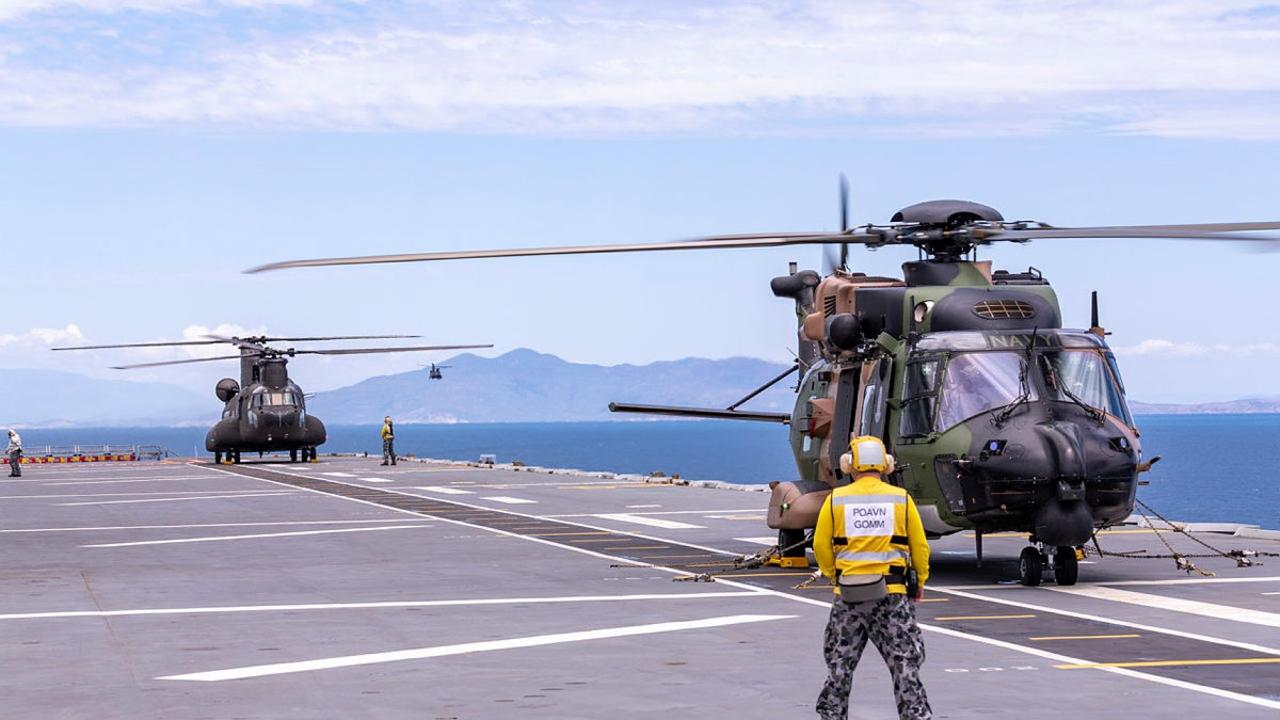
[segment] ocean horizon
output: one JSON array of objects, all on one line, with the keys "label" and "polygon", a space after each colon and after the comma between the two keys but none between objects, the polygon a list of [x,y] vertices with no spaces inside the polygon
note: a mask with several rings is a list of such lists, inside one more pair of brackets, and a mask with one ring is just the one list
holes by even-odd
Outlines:
[{"label": "ocean horizon", "polygon": [[[784,425],[712,420],[678,421],[412,424],[397,424],[397,450],[400,454],[442,459],[475,461],[483,454],[495,454],[499,462],[517,461],[536,466],[642,474],[658,472],[693,480],[715,480],[751,484],[794,479],[795,470]],[[1162,456],[1137,496],[1166,516],[1179,520],[1245,523],[1280,529],[1280,458],[1271,450],[1280,438],[1280,414],[1221,415],[1150,415],[1137,417],[1146,457]],[[21,431],[26,447],[105,444],[118,445],[160,445],[176,456],[206,456],[202,444],[207,427],[86,427],[82,428],[28,428]],[[329,425],[329,439],[320,453],[380,453],[379,426]],[[1206,446],[1215,454],[1208,459],[1198,455]]]}]

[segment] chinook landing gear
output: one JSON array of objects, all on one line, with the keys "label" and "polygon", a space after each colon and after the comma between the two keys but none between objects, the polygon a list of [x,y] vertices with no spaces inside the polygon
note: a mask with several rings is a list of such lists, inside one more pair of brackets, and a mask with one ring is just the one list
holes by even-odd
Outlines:
[{"label": "chinook landing gear", "polygon": [[1046,566],[1052,570],[1055,582],[1061,586],[1071,586],[1077,583],[1079,571],[1079,550],[1071,546],[1060,546],[1053,548],[1051,555],[1043,544],[1038,544],[1023,549],[1019,559],[1019,581],[1022,585],[1032,587],[1039,586],[1042,582]]}]

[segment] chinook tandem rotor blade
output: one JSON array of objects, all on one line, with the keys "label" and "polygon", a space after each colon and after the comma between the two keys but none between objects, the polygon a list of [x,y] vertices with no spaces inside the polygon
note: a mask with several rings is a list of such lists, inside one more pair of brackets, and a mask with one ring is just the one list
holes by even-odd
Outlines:
[{"label": "chinook tandem rotor blade", "polygon": [[237,360],[243,357],[252,357],[260,354],[256,353],[248,355],[235,355],[167,361],[132,364],[119,366],[111,366],[112,369],[122,370],[153,367],[199,363],[227,360]]},{"label": "chinook tandem rotor blade", "polygon": [[481,349],[495,347],[491,344],[476,344],[474,345],[447,345],[375,348],[356,348],[313,350],[291,350],[286,354],[295,355],[307,354],[330,355],[364,354],[426,351],[443,350],[468,349]]},{"label": "chinook tandem rotor blade", "polygon": [[797,233],[773,233],[712,236],[667,242],[627,244],[518,248],[487,250],[398,254],[300,260],[272,263],[245,270],[247,274],[294,268],[437,261],[448,260],[563,255],[739,248],[758,248],[846,241],[861,241],[844,234],[821,232],[801,232]]},{"label": "chinook tandem rotor blade", "polygon": [[223,340],[201,340],[199,341],[165,341],[119,344],[60,347],[49,348],[53,351],[91,350],[102,349],[135,348],[208,345],[221,344]]}]

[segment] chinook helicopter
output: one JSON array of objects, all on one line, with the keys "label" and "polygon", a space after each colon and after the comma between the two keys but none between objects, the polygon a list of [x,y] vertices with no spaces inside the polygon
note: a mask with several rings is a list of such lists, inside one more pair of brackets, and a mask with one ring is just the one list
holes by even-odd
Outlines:
[{"label": "chinook helicopter", "polygon": [[[1280,238],[1237,235],[1241,232],[1280,229],[1280,222],[1059,228],[1037,221],[1008,221],[993,207],[962,200],[936,200],[904,207],[886,224],[848,225],[848,186],[841,178],[840,231],[721,235],[670,242],[407,254],[290,261],[261,266],[248,272],[304,267],[527,256],[818,245],[839,247],[826,276],[791,265],[789,273],[771,280],[772,294],[794,302],[799,330],[795,366],[725,409],[611,403],[611,411],[788,423],[799,481],[773,484],[767,524],[778,532],[783,566],[808,567],[804,542],[830,489],[850,481],[840,470],[840,458],[855,435],[878,435],[899,461],[892,481],[906,488],[917,502],[926,531],[933,538],[968,529],[975,534],[976,556],[981,565],[983,534],[1024,531],[1030,540],[1019,556],[1020,582],[1038,586],[1048,569],[1062,586],[1076,583],[1083,546],[1097,530],[1123,522],[1133,510],[1139,475],[1160,458],[1145,459],[1116,361],[1099,321],[1095,292],[1089,329],[1064,329],[1056,293],[1040,271],[1006,272],[976,258],[977,248],[995,243],[1082,238],[1159,238],[1252,242],[1275,248]],[[852,244],[872,249],[904,245],[918,248],[919,259],[902,264],[903,277],[874,277],[849,270],[848,257]],[[800,373],[794,410],[788,414],[741,410],[740,406],[793,373]]]},{"label": "chinook helicopter", "polygon": [[224,455],[229,462],[240,463],[243,451],[266,453],[287,450],[291,462],[316,460],[316,448],[327,440],[326,428],[320,419],[307,413],[305,403],[309,397],[287,374],[288,359],[300,355],[342,355],[489,348],[493,345],[463,345],[322,349],[280,349],[271,347],[266,343],[418,338],[414,335],[378,335],[311,337],[228,337],[207,335],[205,340],[117,344],[51,348],[57,351],[186,346],[233,345],[240,354],[113,366],[121,370],[239,359],[241,379],[223,378],[215,385],[215,394],[224,405],[221,419],[208,431],[205,442],[207,451],[213,453],[215,463],[222,463]]},{"label": "chinook helicopter", "polygon": [[432,363],[429,365],[422,365],[423,369],[428,369],[428,379],[433,380],[439,380],[443,379],[442,369],[447,369],[451,366],[445,365],[439,365]]}]

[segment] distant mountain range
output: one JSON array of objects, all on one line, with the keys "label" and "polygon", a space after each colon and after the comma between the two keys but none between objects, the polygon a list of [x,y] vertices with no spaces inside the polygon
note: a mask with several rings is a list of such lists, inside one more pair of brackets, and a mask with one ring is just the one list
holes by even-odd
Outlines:
[{"label": "distant mountain range", "polygon": [[[713,360],[694,358],[648,364],[605,366],[567,362],[554,356],[521,348],[491,359],[466,353],[441,363],[450,365],[442,380],[430,380],[425,370],[370,378],[350,386],[318,394],[309,401],[309,410],[331,425],[375,423],[388,413],[402,423],[613,421],[655,419],[649,416],[612,414],[606,409],[609,401],[713,407],[726,407],[788,366],[748,357]],[[207,393],[168,384],[105,380],[51,370],[0,370],[0,423],[34,427],[208,425],[218,418],[220,407]],[[1280,413],[1280,397],[1197,404],[1153,404],[1132,402],[1136,414],[1246,413]],[[788,379],[748,403],[745,408],[778,412],[792,411],[794,379]]]}]

